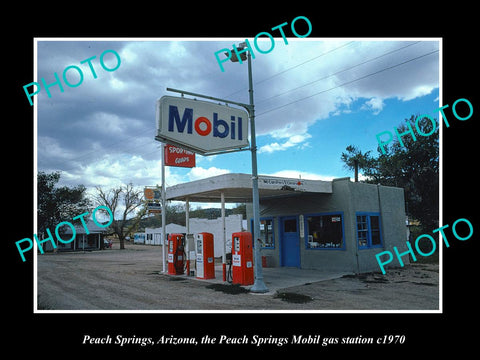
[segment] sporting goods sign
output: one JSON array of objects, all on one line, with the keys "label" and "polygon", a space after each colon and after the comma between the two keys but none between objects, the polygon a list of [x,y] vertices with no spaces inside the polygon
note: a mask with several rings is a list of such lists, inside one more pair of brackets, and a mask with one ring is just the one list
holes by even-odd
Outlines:
[{"label": "sporting goods sign", "polygon": [[164,153],[164,157],[165,165],[168,166],[181,167],[185,167],[190,168],[195,167],[196,162],[195,159],[195,153],[166,143]]}]

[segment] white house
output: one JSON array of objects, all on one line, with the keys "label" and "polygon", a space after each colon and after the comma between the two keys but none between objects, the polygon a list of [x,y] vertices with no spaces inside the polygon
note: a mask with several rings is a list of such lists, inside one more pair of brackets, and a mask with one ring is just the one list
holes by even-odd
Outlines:
[{"label": "white house", "polygon": [[[66,243],[61,242],[56,239],[56,246],[59,251],[92,250],[99,250],[101,247],[101,243],[103,240],[106,229],[96,225],[93,220],[89,219],[86,222],[87,231],[82,224],[78,225],[74,225],[75,229],[75,237]],[[59,235],[66,241],[71,239],[73,235],[72,227],[64,225],[64,232]],[[44,251],[54,251],[52,244],[49,240],[43,244],[44,248]]]},{"label": "white house", "polygon": [[[223,229],[222,218],[213,219],[191,218],[189,220],[189,233],[194,234],[204,232],[212,233],[214,236],[214,256],[217,257],[221,256],[223,252]],[[246,230],[245,221],[243,221],[241,213],[225,217],[225,232],[227,247],[227,252],[230,252],[232,233]],[[157,228],[146,228],[144,233],[136,233],[134,236],[134,243],[138,244],[155,245],[161,245],[162,227]],[[187,234],[187,227],[172,223],[166,225],[166,234],[174,234],[176,233]]]},{"label": "white house", "polygon": [[[145,231],[145,244],[148,245],[161,245],[162,228],[160,227],[158,228],[146,228]],[[187,227],[172,223],[166,225],[166,234],[181,233],[186,233],[186,228]]]}]

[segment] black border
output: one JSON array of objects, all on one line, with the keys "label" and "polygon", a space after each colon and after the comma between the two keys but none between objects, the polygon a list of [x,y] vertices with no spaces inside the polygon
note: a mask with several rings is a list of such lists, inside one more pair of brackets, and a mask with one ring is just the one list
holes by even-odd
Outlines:
[{"label": "black border", "polygon": [[[13,93],[14,107],[5,114],[4,124],[13,124],[13,129],[4,126],[5,140],[4,186],[9,188],[4,217],[4,278],[7,282],[7,291],[3,292],[4,307],[7,317],[5,347],[22,351],[31,350],[34,355],[64,356],[68,354],[131,354],[145,355],[153,350],[139,347],[87,347],[80,344],[85,333],[148,336],[162,335],[195,336],[228,334],[238,336],[258,334],[266,336],[290,337],[296,334],[321,334],[325,336],[382,336],[386,334],[404,334],[408,341],[402,346],[378,347],[315,347],[309,346],[265,347],[269,354],[291,350],[335,354],[343,352],[417,355],[421,353],[436,355],[447,349],[461,349],[463,353],[474,346],[475,336],[469,320],[476,311],[475,263],[478,246],[478,216],[469,205],[476,202],[476,131],[479,108],[478,91],[474,92],[473,85],[478,78],[475,32],[474,6],[449,4],[448,9],[438,3],[439,9],[419,9],[419,3],[403,3],[351,4],[345,3],[329,8],[322,3],[315,3],[310,7],[291,4],[270,4],[222,3],[184,4],[175,8],[160,4],[111,3],[102,10],[97,4],[58,6],[30,5],[22,11],[14,12],[14,22],[4,22],[6,35],[13,33],[6,43],[8,51],[3,57],[8,70],[7,110]],[[466,242],[451,241],[451,247],[444,250],[444,314],[399,313],[395,314],[89,314],[33,314],[33,259],[31,255],[22,263],[14,243],[33,230],[33,110],[26,101],[22,86],[33,80],[33,37],[216,37],[231,36],[252,37],[260,32],[301,15],[308,17],[313,25],[312,37],[443,37],[443,102],[450,105],[459,98],[467,98],[474,106],[474,116],[466,122],[452,121],[449,129],[443,128],[443,215],[445,224],[452,224],[457,218],[468,218],[474,225],[474,236]],[[256,350],[249,346],[209,346],[198,347],[184,346],[153,347],[154,357],[186,351],[211,353],[215,350],[225,354]],[[11,142],[16,141],[13,152]]]}]

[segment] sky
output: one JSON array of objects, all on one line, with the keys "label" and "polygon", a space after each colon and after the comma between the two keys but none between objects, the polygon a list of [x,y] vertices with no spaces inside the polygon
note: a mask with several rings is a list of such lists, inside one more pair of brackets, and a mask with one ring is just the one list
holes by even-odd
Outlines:
[{"label": "sky", "polygon": [[[248,103],[247,63],[224,62],[222,72],[214,55],[216,51],[246,41],[241,38],[171,39],[63,39],[37,39],[37,83],[43,78],[48,85],[55,82],[54,72],[62,79],[63,93],[57,84],[50,87],[51,98],[43,88],[35,97],[37,136],[37,171],[61,171],[61,185],[73,186],[84,184],[90,194],[97,185],[106,189],[129,183],[139,187],[161,185],[160,143],[155,140],[155,102],[164,95],[179,96],[167,91],[167,87]],[[352,171],[345,169],[339,157],[348,145],[355,145],[362,150],[377,154],[376,134],[400,125],[412,115],[429,114],[437,119],[440,104],[441,42],[437,39],[400,39],[288,38],[288,45],[281,37],[275,39],[275,46],[269,53],[261,54],[254,46],[252,61],[259,174],[309,179],[329,180],[340,177],[353,177]],[[226,173],[251,173],[251,156],[249,151],[210,156],[196,155],[196,168],[166,167],[166,182],[168,186]],[[115,50],[121,59],[120,66],[113,71],[105,71],[100,63],[100,55],[107,50]],[[84,78],[81,82],[77,71],[72,68],[67,73],[67,80],[76,87],[67,87],[62,78],[64,69],[72,65],[81,69]],[[103,59],[106,68],[114,68],[118,62],[112,52],[106,52]],[[261,49],[269,48],[269,39],[258,43]],[[92,74],[90,64],[94,68],[96,79]]]}]

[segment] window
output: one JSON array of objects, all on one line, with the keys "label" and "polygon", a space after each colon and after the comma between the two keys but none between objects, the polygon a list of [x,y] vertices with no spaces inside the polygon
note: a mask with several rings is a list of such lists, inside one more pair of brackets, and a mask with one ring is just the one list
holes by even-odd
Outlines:
[{"label": "window", "polygon": [[319,214],[307,215],[305,216],[306,234],[306,249],[345,249],[343,231],[343,214],[339,213],[333,214]]},{"label": "window", "polygon": [[296,219],[287,219],[283,221],[284,227],[283,231],[286,233],[295,232],[297,232],[297,223]]},{"label": "window", "polygon": [[260,219],[260,237],[262,244],[262,248],[273,248],[275,247],[273,227],[273,219]]},{"label": "window", "polygon": [[[274,222],[273,218],[261,218],[260,221],[260,239],[262,243],[262,248],[266,248],[273,249],[275,248],[274,225]],[[253,229],[253,218],[251,221],[251,228]],[[253,235],[253,230],[252,231],[252,237]]]},{"label": "window", "polygon": [[371,245],[373,246],[378,245],[382,246],[380,231],[379,216],[370,216],[370,220],[371,238]]},{"label": "window", "polygon": [[379,213],[357,213],[357,229],[358,249],[366,249],[378,247],[383,247],[382,241],[380,225],[380,218]]},{"label": "window", "polygon": [[368,219],[366,215],[362,215],[364,216],[357,216],[357,226],[358,246],[360,247],[364,247],[368,246]]}]

